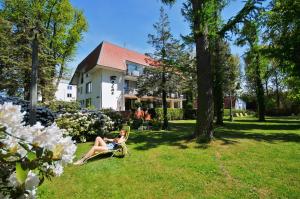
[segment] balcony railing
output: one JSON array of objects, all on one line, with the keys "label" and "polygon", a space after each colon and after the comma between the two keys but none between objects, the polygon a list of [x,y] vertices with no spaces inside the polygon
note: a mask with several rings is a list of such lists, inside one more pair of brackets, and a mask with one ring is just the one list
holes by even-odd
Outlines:
[{"label": "balcony railing", "polygon": [[135,88],[125,88],[124,90],[124,94],[131,95],[137,95],[137,89]]},{"label": "balcony railing", "polygon": [[126,75],[138,77],[138,76],[142,75],[142,72],[137,70],[133,70],[131,71],[127,70]]}]

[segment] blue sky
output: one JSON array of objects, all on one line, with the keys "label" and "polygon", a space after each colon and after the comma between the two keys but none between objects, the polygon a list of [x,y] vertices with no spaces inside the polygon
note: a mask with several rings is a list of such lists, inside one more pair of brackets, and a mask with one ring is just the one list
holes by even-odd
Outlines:
[{"label": "blue sky", "polygon": [[[154,32],[152,25],[159,20],[159,10],[162,4],[159,0],[71,0],[72,4],[83,11],[89,26],[88,30],[84,35],[83,40],[79,43],[78,48],[73,60],[67,65],[74,70],[80,61],[84,59],[98,44],[104,40],[142,53],[151,52],[152,48],[147,42],[147,35]],[[185,0],[177,0],[177,3],[171,7],[169,6],[164,6],[169,18],[172,32],[175,37],[179,38],[180,34],[185,35],[190,33],[189,25],[181,14],[182,4]],[[235,15],[243,6],[243,1],[239,0],[232,1],[222,14],[226,20]],[[242,48],[231,45],[232,53],[242,55],[245,48]]]}]

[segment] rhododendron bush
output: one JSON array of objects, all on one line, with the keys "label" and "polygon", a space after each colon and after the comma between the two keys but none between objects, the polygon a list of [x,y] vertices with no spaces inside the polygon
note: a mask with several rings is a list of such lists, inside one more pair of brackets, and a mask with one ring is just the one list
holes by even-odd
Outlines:
[{"label": "rhododendron bush", "polygon": [[64,131],[57,127],[54,122],[51,126],[45,127],[38,123],[33,126],[26,126],[23,121],[23,118],[26,113],[21,111],[21,106],[10,103],[5,103],[2,105],[0,104],[0,170],[0,198],[8,197],[15,198],[23,197],[24,198],[34,198],[35,196],[37,187],[42,183],[45,177],[48,178],[61,175],[63,171],[63,166],[72,162],[77,147],[69,136],[64,136]]},{"label": "rhododendron bush", "polygon": [[97,111],[86,111],[84,110],[79,112],[73,113],[67,113],[59,115],[57,119],[55,120],[57,124],[60,128],[65,129],[66,134],[70,136],[75,140],[79,142],[84,142],[87,140],[92,140],[97,136],[102,136],[108,133],[113,130],[113,128],[114,122],[106,115],[101,112]]}]

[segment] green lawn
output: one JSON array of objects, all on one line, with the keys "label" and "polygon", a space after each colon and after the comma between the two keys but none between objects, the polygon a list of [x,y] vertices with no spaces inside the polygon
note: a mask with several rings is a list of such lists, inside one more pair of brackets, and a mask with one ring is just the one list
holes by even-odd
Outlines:
[{"label": "green lawn", "polygon": [[[224,127],[216,128],[215,141],[208,145],[197,143],[189,138],[194,126],[194,121],[181,121],[171,122],[171,131],[154,131],[132,132],[128,141],[131,156],[124,158],[104,158],[94,160],[83,166],[67,166],[62,176],[46,182],[39,189],[39,198],[142,198],[300,198],[300,120],[295,118],[268,118],[268,122],[260,123],[251,117],[238,119],[234,122],[226,122]],[[90,147],[91,143],[79,144],[77,155],[81,155]]]}]

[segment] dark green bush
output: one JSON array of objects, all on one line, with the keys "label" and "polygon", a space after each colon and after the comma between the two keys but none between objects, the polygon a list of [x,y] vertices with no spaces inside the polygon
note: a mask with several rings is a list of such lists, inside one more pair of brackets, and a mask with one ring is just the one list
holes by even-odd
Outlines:
[{"label": "dark green bush", "polygon": [[150,126],[152,130],[161,130],[162,126],[162,121],[158,119],[153,119],[149,121],[149,126]]},{"label": "dark green bush", "polygon": [[[50,109],[44,106],[38,105],[36,111],[36,118],[37,122],[39,122],[44,126],[50,126],[54,121],[57,115],[58,114],[53,113]],[[24,121],[26,125],[29,125],[29,118],[30,106],[30,102],[28,101],[23,100],[17,97],[6,97],[0,96],[0,104],[2,104],[5,102],[10,102],[15,105],[20,105],[21,107],[21,112],[26,112],[24,116]]]},{"label": "dark green bush", "polygon": [[133,119],[133,120],[130,125],[131,128],[133,129],[137,129],[141,126],[143,125],[144,121],[143,119],[135,119],[137,118]]},{"label": "dark green bush", "polygon": [[51,111],[62,114],[65,113],[74,113],[80,110],[80,106],[79,102],[74,101],[70,102],[62,101],[53,101],[43,104],[44,105],[50,109]]},{"label": "dark green bush", "polygon": [[184,109],[184,119],[196,119],[197,116],[196,109]]}]

